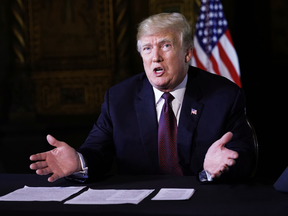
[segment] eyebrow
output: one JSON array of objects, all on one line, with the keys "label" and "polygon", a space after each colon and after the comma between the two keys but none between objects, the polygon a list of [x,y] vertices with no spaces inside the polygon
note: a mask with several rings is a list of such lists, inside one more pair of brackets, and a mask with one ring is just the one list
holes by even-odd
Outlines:
[{"label": "eyebrow", "polygon": [[[159,38],[161,39],[157,40],[157,44],[162,44],[168,42],[174,43],[174,40],[170,38],[166,37],[167,38]],[[140,45],[143,47],[146,46],[151,46],[151,44],[152,43],[148,42]]]}]

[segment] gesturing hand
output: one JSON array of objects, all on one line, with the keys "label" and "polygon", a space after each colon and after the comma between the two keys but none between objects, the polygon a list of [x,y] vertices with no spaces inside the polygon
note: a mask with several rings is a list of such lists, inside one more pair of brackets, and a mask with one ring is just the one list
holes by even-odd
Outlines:
[{"label": "gesturing hand", "polygon": [[238,154],[236,151],[230,150],[225,147],[225,144],[229,142],[231,139],[233,135],[231,132],[228,132],[225,134],[218,140],[211,145],[206,154],[204,162],[204,170],[210,174],[212,178],[219,177],[222,173],[227,171],[229,170],[229,166],[231,166],[235,164],[235,159],[238,158]]},{"label": "gesturing hand", "polygon": [[29,169],[36,170],[37,175],[46,175],[52,173],[54,174],[47,180],[51,182],[55,181],[60,178],[73,174],[73,173],[81,170],[81,165],[78,154],[77,154],[76,150],[64,142],[60,142],[50,135],[47,135],[47,140],[49,144],[55,147],[54,149],[46,152],[40,153],[30,156],[30,161],[38,161],[31,164]]}]

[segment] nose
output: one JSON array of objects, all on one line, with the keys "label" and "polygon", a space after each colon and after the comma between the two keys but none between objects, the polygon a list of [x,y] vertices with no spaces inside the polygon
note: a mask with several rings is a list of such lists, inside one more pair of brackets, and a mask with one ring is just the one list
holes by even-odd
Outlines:
[{"label": "nose", "polygon": [[163,61],[163,58],[161,54],[159,49],[153,49],[152,57],[152,61],[155,62],[159,62]]}]

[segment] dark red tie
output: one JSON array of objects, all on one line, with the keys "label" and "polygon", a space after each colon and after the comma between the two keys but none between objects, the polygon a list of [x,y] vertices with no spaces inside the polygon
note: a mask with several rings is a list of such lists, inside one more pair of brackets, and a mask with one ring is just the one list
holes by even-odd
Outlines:
[{"label": "dark red tie", "polygon": [[165,100],[160,117],[159,123],[158,134],[158,144],[159,164],[160,172],[164,174],[173,175],[183,175],[180,167],[178,163],[177,152],[177,122],[173,111],[170,105],[174,98],[171,94],[166,92],[162,96]]}]

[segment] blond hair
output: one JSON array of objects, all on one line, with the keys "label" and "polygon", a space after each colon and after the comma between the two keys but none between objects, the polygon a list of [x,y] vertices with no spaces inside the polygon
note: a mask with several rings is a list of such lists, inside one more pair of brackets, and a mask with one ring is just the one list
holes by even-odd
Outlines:
[{"label": "blond hair", "polygon": [[193,47],[193,39],[190,26],[186,19],[182,14],[178,13],[161,13],[159,14],[153,15],[147,18],[140,23],[138,27],[137,40],[137,48],[138,52],[141,52],[141,37],[148,35],[171,31],[178,33],[180,36],[180,40],[183,50],[186,50]]}]

